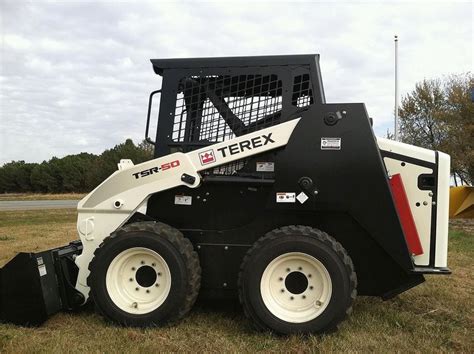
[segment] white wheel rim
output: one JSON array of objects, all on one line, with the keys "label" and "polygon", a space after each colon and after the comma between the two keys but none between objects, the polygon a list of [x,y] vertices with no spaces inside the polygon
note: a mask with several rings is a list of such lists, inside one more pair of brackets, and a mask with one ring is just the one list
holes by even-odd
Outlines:
[{"label": "white wheel rim", "polygon": [[[124,311],[133,314],[144,314],[152,312],[163,304],[169,294],[171,286],[171,275],[170,270],[165,260],[156,252],[147,248],[135,247],[125,250],[116,256],[109,266],[106,275],[106,286],[108,294],[115,305]],[[154,282],[154,276],[152,270],[155,271],[156,279]]]},{"label": "white wheel rim", "polygon": [[[260,289],[263,302],[269,311],[278,318],[284,321],[294,323],[301,323],[311,321],[320,315],[327,307],[331,298],[332,292],[332,282],[329,273],[324,265],[317,259],[307,254],[298,252],[291,252],[279,256],[270,262],[263,273],[260,284]],[[305,278],[307,282],[307,286],[305,287]]]}]

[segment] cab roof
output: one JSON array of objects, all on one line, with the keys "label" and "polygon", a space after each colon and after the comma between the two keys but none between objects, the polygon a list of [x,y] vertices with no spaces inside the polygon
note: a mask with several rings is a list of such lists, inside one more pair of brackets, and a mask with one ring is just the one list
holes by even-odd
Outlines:
[{"label": "cab roof", "polygon": [[180,58],[158,59],[150,59],[156,74],[162,75],[164,70],[169,69],[207,68],[228,67],[270,66],[303,65],[309,65],[314,64],[319,65],[319,54],[306,54],[302,55],[286,55],[264,56],[251,56],[229,57],[217,57],[195,58]]}]

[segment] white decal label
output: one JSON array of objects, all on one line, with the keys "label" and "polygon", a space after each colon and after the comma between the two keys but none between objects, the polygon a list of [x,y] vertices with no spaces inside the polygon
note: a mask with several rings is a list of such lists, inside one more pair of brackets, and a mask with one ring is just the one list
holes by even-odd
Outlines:
[{"label": "white decal label", "polygon": [[296,198],[301,204],[303,204],[310,198],[303,192],[301,192],[301,194],[300,192]]},{"label": "white decal label", "polygon": [[296,193],[279,192],[277,193],[276,194],[276,202],[279,203],[295,203],[296,199]]},{"label": "white decal label", "polygon": [[46,267],[43,263],[42,265],[39,265],[38,268],[39,273],[41,277],[46,275],[47,274]]},{"label": "white decal label", "polygon": [[325,137],[327,138],[321,138],[321,150],[341,150],[341,138],[331,138]]},{"label": "white decal label", "polygon": [[256,171],[259,172],[274,172],[274,162],[256,162]]},{"label": "white decal label", "polygon": [[176,195],[175,196],[175,204],[178,205],[192,205],[192,196]]}]

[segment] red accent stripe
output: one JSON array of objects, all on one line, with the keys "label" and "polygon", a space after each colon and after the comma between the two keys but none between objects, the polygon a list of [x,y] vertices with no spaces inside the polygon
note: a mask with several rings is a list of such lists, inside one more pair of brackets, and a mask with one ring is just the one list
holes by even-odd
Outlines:
[{"label": "red accent stripe", "polygon": [[418,255],[423,254],[423,250],[410,207],[402,179],[400,174],[395,174],[390,180],[390,184],[395,204],[400,220],[405,237],[407,243],[410,251],[414,255]]}]

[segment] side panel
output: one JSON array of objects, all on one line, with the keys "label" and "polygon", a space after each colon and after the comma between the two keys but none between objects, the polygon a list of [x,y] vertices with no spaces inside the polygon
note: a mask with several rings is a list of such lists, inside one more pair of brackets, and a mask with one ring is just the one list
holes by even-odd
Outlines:
[{"label": "side panel", "polygon": [[424,253],[413,258],[416,265],[429,265],[431,236],[432,230],[432,200],[431,191],[427,190],[423,190],[418,187],[418,177],[423,174],[431,175],[435,169],[417,165],[415,162],[400,161],[394,158],[385,157],[384,160],[389,175],[401,174],[403,182],[409,202],[411,210],[420,239]]},{"label": "side panel", "polygon": [[378,143],[389,175],[401,174],[417,229],[421,240],[424,253],[414,257],[415,266],[444,268],[447,266],[448,221],[449,201],[450,159],[446,154],[378,137]]},{"label": "side panel", "polygon": [[[398,265],[407,272],[413,269],[413,262],[407,246],[392,196],[388,177],[364,104],[327,104],[320,107],[313,107],[303,117],[293,133],[286,148],[277,156],[275,172],[275,189],[282,192],[300,191],[299,181],[303,177],[309,177],[313,183],[311,190],[311,198],[303,205],[304,209],[347,213],[353,217],[357,222]],[[300,209],[298,204],[287,205],[278,204],[273,207],[277,210],[288,209],[292,211]],[[332,115],[341,117],[336,124],[328,124],[324,121]],[[323,145],[329,139],[340,142],[334,147],[329,149]],[[380,271],[391,272],[388,268]],[[368,254],[356,256],[368,257]]]},{"label": "side panel", "polygon": [[437,190],[438,188],[436,227],[437,231],[436,240],[435,267],[447,267],[448,236],[449,220],[449,195],[450,173],[450,156],[444,153],[438,152],[438,177]]}]

